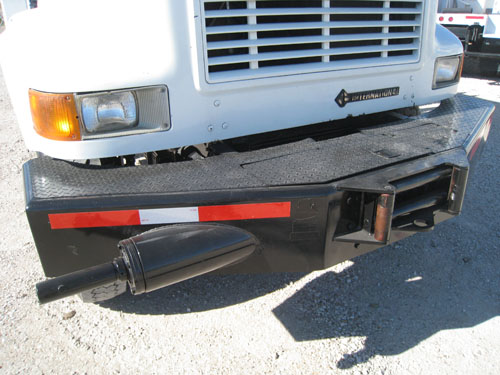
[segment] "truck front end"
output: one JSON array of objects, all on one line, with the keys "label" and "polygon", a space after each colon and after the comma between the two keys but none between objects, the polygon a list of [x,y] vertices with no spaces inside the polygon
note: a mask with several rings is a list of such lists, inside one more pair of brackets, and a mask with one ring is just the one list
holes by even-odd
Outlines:
[{"label": "truck front end", "polygon": [[[418,232],[426,231],[460,213],[471,164],[477,160],[488,134],[493,107],[487,102],[456,95],[463,60],[461,41],[435,22],[437,1],[319,0],[268,1],[158,0],[141,5],[131,1],[52,1],[12,18],[2,38],[2,65],[27,148],[47,155],[28,162],[24,167],[28,218],[46,276],[57,278],[40,286],[39,295],[43,302],[102,285],[128,282],[132,293],[142,293],[220,268],[227,272],[310,271],[330,266]],[[417,115],[419,105],[442,103],[435,110]]]},{"label": "truck front end", "polygon": [[[31,150],[62,159],[90,159],[151,152],[301,126],[440,101],[456,94],[462,50],[461,44],[435,24],[436,1],[324,1],[320,0],[272,1],[179,1],[155,0],[139,6],[133,1],[67,1],[45,0],[37,8],[14,16],[2,38],[2,66],[26,145]],[[59,113],[54,107],[63,106]]]}]

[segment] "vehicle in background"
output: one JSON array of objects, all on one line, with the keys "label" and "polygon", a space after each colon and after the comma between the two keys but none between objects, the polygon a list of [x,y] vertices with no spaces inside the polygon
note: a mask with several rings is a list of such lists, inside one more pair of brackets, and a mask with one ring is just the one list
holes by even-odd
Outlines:
[{"label": "vehicle in background", "polygon": [[475,73],[500,74],[500,0],[440,0],[437,17],[437,22],[452,31],[462,42],[464,46],[464,52],[467,58],[475,62],[468,64],[466,59],[466,67],[473,69],[477,59],[479,59],[479,65],[476,64]]},{"label": "vehicle in background", "polygon": [[33,6],[36,6],[36,1],[30,0],[0,0],[0,25],[7,23],[10,18],[15,14],[26,10]]}]

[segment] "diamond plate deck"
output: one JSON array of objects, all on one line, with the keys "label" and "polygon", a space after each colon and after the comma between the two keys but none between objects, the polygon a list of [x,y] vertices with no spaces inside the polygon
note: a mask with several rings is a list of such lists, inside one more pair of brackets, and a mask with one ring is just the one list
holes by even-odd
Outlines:
[{"label": "diamond plate deck", "polygon": [[411,120],[403,120],[380,126],[363,129],[358,133],[338,138],[316,142],[308,140],[245,153],[230,153],[201,160],[139,167],[113,169],[76,164],[44,157],[29,161],[25,166],[25,173],[32,200],[118,195],[172,193],[207,191],[324,183],[339,180],[360,173],[427,155],[435,154],[463,146],[473,131],[494,110],[491,103],[471,97],[460,95],[443,102],[435,111]]}]

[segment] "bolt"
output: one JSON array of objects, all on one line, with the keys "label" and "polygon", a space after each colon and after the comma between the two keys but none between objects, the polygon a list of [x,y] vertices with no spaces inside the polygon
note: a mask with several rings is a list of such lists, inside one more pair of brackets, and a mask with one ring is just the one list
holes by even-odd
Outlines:
[{"label": "bolt", "polygon": [[215,100],[214,102],[214,106],[217,107],[219,107],[221,104],[220,100]]},{"label": "bolt", "polygon": [[414,99],[415,97],[415,95],[413,93],[411,96],[411,99]]},{"label": "bolt", "polygon": [[410,79],[411,82],[412,80],[413,82],[414,78],[411,74]]},{"label": "bolt", "polygon": [[222,129],[224,129],[224,130],[228,128],[228,123],[223,123],[222,125]]},{"label": "bolt", "polygon": [[213,125],[209,125],[207,128],[208,131],[211,132],[213,131],[214,127]]}]

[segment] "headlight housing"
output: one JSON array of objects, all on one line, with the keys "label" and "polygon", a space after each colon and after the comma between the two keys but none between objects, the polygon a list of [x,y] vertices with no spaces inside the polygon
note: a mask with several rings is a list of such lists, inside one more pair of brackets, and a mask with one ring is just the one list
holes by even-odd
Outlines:
[{"label": "headlight housing", "polygon": [[81,123],[82,139],[102,138],[166,130],[170,129],[170,120],[168,94],[166,86],[154,86],[127,90],[119,90],[75,95]]},{"label": "headlight housing", "polygon": [[432,88],[437,89],[453,85],[458,83],[460,79],[462,69],[463,55],[456,55],[454,56],[440,57],[436,59],[434,73],[433,84]]},{"label": "headlight housing", "polygon": [[35,132],[48,139],[70,141],[119,136],[161,131],[170,129],[170,120],[168,90],[165,86],[152,86],[140,88],[89,93],[71,93],[55,94],[42,92],[31,89],[29,91],[30,104]]}]

